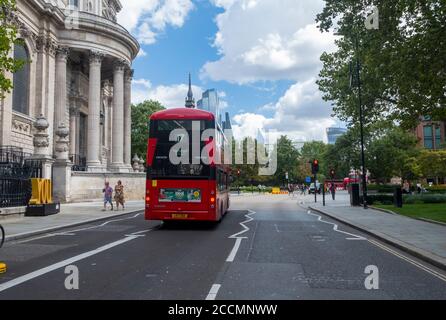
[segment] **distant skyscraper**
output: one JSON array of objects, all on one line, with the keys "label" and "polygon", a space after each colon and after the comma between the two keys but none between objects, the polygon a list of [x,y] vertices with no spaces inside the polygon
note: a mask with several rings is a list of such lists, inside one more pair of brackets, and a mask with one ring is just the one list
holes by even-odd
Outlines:
[{"label": "distant skyscraper", "polygon": [[202,99],[200,99],[197,103],[197,108],[203,110],[213,113],[217,120],[222,125],[221,121],[221,117],[219,103],[219,98],[218,93],[216,89],[210,89],[205,91],[202,95]]},{"label": "distant skyscraper", "polygon": [[230,118],[230,116],[228,112],[226,112],[225,115],[225,120],[222,125],[224,130],[232,130],[232,124]]},{"label": "distant skyscraper", "polygon": [[188,108],[195,108],[195,100],[193,96],[191,80],[191,75],[189,72],[189,88],[185,103],[185,107]]},{"label": "distant skyscraper", "polygon": [[347,132],[347,129],[343,128],[339,128],[333,127],[327,129],[327,133],[328,143],[332,145],[334,145],[339,137],[343,135]]}]

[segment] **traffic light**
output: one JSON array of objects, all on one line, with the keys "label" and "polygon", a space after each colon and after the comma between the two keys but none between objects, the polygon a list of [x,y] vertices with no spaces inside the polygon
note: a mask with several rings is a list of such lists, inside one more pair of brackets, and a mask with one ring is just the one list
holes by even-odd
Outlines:
[{"label": "traffic light", "polygon": [[313,174],[317,174],[319,171],[319,160],[315,159],[314,161],[313,159],[312,166],[312,172]]},{"label": "traffic light", "polygon": [[239,178],[241,174],[241,170],[239,168],[237,171],[237,175]]}]

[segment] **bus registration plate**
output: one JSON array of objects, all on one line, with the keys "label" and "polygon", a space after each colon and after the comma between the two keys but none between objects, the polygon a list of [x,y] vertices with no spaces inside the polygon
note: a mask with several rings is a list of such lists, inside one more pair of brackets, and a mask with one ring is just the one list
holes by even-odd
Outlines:
[{"label": "bus registration plate", "polygon": [[188,218],[188,214],[172,214],[172,218],[175,219],[186,219]]}]

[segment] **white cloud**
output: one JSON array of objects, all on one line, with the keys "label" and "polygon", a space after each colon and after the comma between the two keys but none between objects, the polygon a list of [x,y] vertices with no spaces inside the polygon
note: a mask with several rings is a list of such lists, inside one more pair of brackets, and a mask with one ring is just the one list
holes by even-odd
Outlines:
[{"label": "white cloud", "polygon": [[194,6],[191,0],[121,0],[124,9],[118,14],[118,22],[132,32],[142,44],[151,44],[156,42],[157,36],[165,31],[167,26],[182,27],[187,17]]},{"label": "white cloud", "polygon": [[323,101],[314,79],[303,82],[299,82],[290,87],[284,95],[280,98],[276,104],[271,104],[264,106],[264,110],[275,110],[274,117],[268,118],[260,114],[250,113],[238,114],[233,118],[235,124],[234,133],[240,136],[256,136],[258,129],[269,131],[276,131],[278,135],[286,135],[297,141],[326,140],[325,129],[332,126],[337,122],[330,116],[332,110],[330,104]]},{"label": "white cloud", "polygon": [[147,52],[146,52],[141,48],[139,52],[138,53],[137,57],[145,57],[147,56]]},{"label": "white cloud", "polygon": [[[168,108],[173,108],[184,107],[185,99],[187,95],[188,87],[186,84],[162,85],[153,87],[150,81],[145,79],[138,79],[132,81],[132,103],[138,103],[142,102],[146,100],[154,100],[158,101],[163,105]],[[203,90],[201,87],[196,86],[192,86],[193,92],[195,97],[201,97]]]},{"label": "white cloud", "polygon": [[242,0],[236,1],[212,0],[215,5],[225,8],[225,12],[217,16],[218,31],[215,36],[214,45],[222,56],[219,60],[205,63],[201,71],[201,78],[207,77],[215,81],[224,80],[235,83],[244,84],[264,80],[291,80],[302,81],[313,75],[321,65],[319,58],[322,52],[334,50],[334,35],[327,33],[323,34],[319,31],[315,22],[315,15],[323,9],[324,0],[301,1],[291,0]]}]

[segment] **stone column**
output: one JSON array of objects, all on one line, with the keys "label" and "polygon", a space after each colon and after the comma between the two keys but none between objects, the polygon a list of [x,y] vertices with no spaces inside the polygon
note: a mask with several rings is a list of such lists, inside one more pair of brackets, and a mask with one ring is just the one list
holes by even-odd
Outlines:
[{"label": "stone column", "polygon": [[66,115],[67,107],[67,62],[69,51],[68,47],[63,47],[59,46],[56,51],[56,69],[55,98],[55,112],[54,119],[55,117],[56,130],[60,123],[67,123]]},{"label": "stone column", "polygon": [[58,127],[55,133],[57,137],[56,142],[56,160],[54,164],[53,171],[53,189],[54,197],[57,202],[70,202],[71,180],[71,173],[72,165],[68,158],[69,144],[69,140],[68,138],[70,133],[68,127],[62,122]]},{"label": "stone column", "polygon": [[115,172],[129,172],[129,168],[125,168],[124,161],[124,73],[126,66],[125,62],[121,61],[116,61],[114,66],[113,89],[113,119],[112,142],[112,159],[111,170]]},{"label": "stone column", "polygon": [[78,149],[77,144],[79,143],[78,138],[78,133],[79,129],[78,126],[79,110],[76,106],[72,106],[71,108],[70,106],[70,119],[69,124],[70,124],[69,128],[70,134],[70,155],[78,155]]},{"label": "stone column", "polygon": [[131,84],[134,72],[132,69],[128,69],[125,74],[124,97],[124,161],[125,165],[129,168],[129,171],[131,171],[131,114]]},{"label": "stone column", "polygon": [[93,172],[104,172],[105,169],[99,159],[100,151],[100,115],[101,93],[101,67],[104,56],[102,53],[96,52],[91,52],[90,57],[89,91],[89,102],[88,125],[87,148],[87,163],[88,171]]}]

